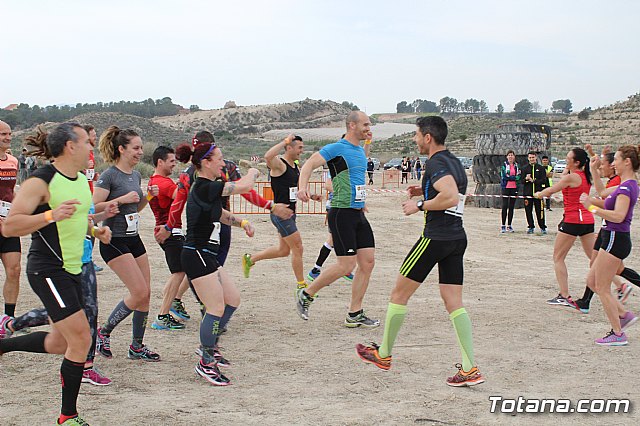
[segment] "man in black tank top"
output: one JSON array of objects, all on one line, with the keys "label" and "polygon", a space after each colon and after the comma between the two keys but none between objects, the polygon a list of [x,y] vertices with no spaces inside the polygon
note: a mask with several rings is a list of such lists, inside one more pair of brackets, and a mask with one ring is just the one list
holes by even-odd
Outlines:
[{"label": "man in black tank top", "polygon": [[[255,254],[244,254],[242,260],[245,278],[249,277],[250,268],[257,262],[261,260],[287,257],[291,252],[291,261],[298,288],[307,288],[304,277],[302,260],[303,248],[301,237],[296,225],[296,217],[295,213],[298,187],[299,169],[296,163],[304,149],[304,145],[301,136],[288,135],[285,139],[268,150],[264,157],[270,170],[271,184],[274,195],[274,203],[280,203],[287,204],[294,213],[290,219],[284,220],[272,213],[270,217],[279,234],[279,243]],[[278,155],[282,149],[286,150],[283,156]]]}]

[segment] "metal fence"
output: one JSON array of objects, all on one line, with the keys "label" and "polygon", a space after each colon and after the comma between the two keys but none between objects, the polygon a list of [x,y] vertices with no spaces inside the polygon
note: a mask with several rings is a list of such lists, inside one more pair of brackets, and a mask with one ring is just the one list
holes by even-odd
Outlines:
[{"label": "metal fence", "polygon": [[[306,203],[298,200],[296,207],[296,214],[325,214],[326,192],[323,181],[310,181],[309,186],[310,194],[315,194],[322,195],[322,201],[318,202],[314,201],[310,201]],[[269,210],[261,208],[250,203],[246,199],[240,195],[234,195],[230,197],[230,208],[232,213],[241,214],[269,214]],[[274,197],[270,182],[266,181],[258,181],[255,188],[259,195],[268,200],[273,200]]]}]

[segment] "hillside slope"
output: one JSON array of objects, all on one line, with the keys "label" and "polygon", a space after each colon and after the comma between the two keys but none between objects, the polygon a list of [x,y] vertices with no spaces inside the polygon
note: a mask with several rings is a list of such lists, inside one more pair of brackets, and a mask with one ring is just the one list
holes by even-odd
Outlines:
[{"label": "hillside slope", "polygon": [[235,134],[248,134],[257,135],[270,130],[288,128],[305,128],[330,127],[342,122],[350,110],[342,105],[332,101],[306,99],[301,101],[289,103],[251,106],[241,106],[233,108],[199,111],[182,115],[166,117],[160,117],[152,119],[157,123],[180,132],[192,133],[198,129],[207,128],[216,131],[225,131]]}]

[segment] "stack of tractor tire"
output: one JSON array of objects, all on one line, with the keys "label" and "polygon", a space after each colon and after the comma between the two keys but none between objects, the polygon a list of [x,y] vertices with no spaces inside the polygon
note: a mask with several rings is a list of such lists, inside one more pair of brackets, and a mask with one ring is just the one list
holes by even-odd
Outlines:
[{"label": "stack of tractor tire", "polygon": [[[473,201],[475,206],[480,207],[500,209],[502,207],[500,170],[506,159],[506,155],[509,150],[513,150],[516,155],[516,161],[521,169],[528,163],[527,154],[532,151],[540,156],[548,152],[551,142],[551,127],[532,124],[510,124],[501,126],[496,132],[479,134],[475,139],[475,143],[478,154],[473,159],[473,166],[472,170],[473,178],[476,184],[475,196]],[[524,204],[523,199],[517,199],[515,207],[522,208]],[[522,183],[519,183],[518,194],[522,195]]]}]

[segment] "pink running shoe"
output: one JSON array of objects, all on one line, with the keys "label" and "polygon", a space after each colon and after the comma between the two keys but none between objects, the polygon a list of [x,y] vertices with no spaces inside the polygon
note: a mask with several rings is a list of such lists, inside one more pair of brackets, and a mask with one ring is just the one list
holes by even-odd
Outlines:
[{"label": "pink running shoe", "polygon": [[607,335],[602,338],[594,340],[596,344],[606,346],[623,346],[628,344],[627,336],[622,331],[620,335],[616,335],[612,329]]},{"label": "pink running shoe", "polygon": [[633,289],[631,285],[626,282],[622,284],[621,288],[617,290],[617,293],[618,301],[623,304],[626,303],[627,300],[631,293]]},{"label": "pink running shoe", "polygon": [[623,331],[627,329],[632,325],[638,320],[638,317],[633,314],[632,312],[628,311],[627,311],[624,316],[620,318],[620,321],[621,327]]},{"label": "pink running shoe", "polygon": [[84,370],[82,378],[82,383],[89,383],[93,385],[100,386],[105,386],[109,385],[113,382],[96,369],[93,366],[92,368]]},{"label": "pink running shoe", "polygon": [[5,314],[1,314],[0,317],[0,339],[9,338],[12,334],[11,330],[9,330],[7,326],[8,322],[12,320],[12,317],[9,316]]}]

